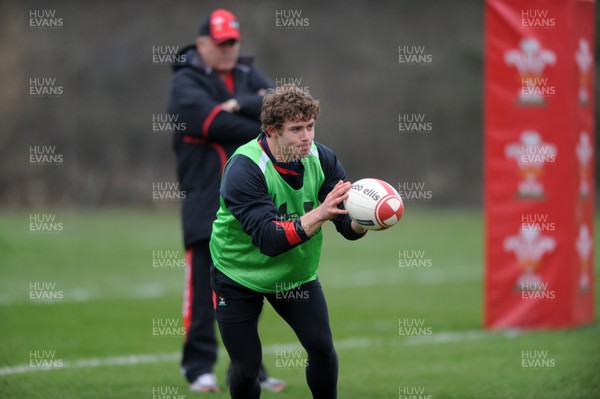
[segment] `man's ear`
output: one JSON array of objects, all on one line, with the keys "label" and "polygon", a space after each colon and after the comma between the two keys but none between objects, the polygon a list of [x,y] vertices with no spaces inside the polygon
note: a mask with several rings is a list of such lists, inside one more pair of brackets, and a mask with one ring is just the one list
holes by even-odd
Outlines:
[{"label": "man's ear", "polygon": [[196,48],[199,53],[201,53],[201,49],[203,48],[205,44],[204,42],[204,38],[200,37],[197,37],[196,42]]},{"label": "man's ear", "polygon": [[273,137],[273,135],[277,133],[276,129],[272,126],[266,126],[266,132],[268,137]]}]

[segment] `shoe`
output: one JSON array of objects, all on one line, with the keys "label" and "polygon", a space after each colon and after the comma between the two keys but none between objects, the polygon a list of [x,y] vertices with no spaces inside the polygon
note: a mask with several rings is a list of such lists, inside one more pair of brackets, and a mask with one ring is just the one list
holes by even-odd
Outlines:
[{"label": "shoe", "polygon": [[195,381],[188,386],[191,391],[204,393],[211,392],[219,392],[220,388],[217,383],[217,379],[215,374],[210,373],[206,373],[197,377]]},{"label": "shoe", "polygon": [[270,377],[269,377],[265,380],[260,382],[261,388],[268,391],[275,392],[279,392],[286,388],[287,384],[282,380],[277,379]]}]

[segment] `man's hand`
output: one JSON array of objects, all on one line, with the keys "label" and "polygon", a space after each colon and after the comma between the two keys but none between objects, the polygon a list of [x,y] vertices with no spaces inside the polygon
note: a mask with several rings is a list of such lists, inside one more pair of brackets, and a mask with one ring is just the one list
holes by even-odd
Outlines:
[{"label": "man's hand", "polygon": [[230,113],[239,111],[240,107],[240,105],[238,101],[234,98],[232,98],[220,104],[223,111],[230,112]]},{"label": "man's hand", "polygon": [[343,209],[339,209],[338,205],[348,198],[348,192],[351,187],[351,183],[347,182],[339,181],[325,199],[319,206],[301,217],[301,223],[304,230],[307,235],[310,236],[314,234],[322,224],[340,214],[346,214],[349,212]]},{"label": "man's hand", "polygon": [[367,230],[367,229],[363,227],[358,224],[353,220],[351,223],[351,226],[354,231],[359,234],[363,234],[368,231]]}]

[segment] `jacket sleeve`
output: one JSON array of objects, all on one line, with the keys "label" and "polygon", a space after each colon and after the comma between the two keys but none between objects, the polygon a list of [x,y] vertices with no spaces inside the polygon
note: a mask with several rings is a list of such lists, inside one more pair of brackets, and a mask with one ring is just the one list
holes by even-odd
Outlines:
[{"label": "jacket sleeve", "polygon": [[[237,96],[236,97],[240,105],[239,113],[247,117],[259,119],[261,111],[263,96],[256,94],[246,94]],[[259,90],[264,89],[274,88],[274,83],[259,71],[255,69],[251,69],[248,78],[248,84],[251,92],[258,93]]]},{"label": "jacket sleeve", "polygon": [[[317,146],[319,154],[319,159],[325,175],[325,180],[319,192],[319,201],[322,203],[334,187],[340,180],[347,181],[344,168],[338,160],[334,152],[327,147],[319,143]],[[360,234],[355,232],[351,225],[351,218],[347,215],[338,215],[332,219],[337,231],[348,240],[356,240],[365,236],[366,232]],[[343,203],[337,207],[344,209]]]},{"label": "jacket sleeve", "polygon": [[200,82],[184,70],[174,75],[169,102],[169,112],[177,117],[177,122],[185,123],[185,130],[180,133],[221,143],[247,141],[259,135],[261,125],[259,121],[237,113],[232,113],[221,110],[220,104],[212,99],[205,86],[206,82]]},{"label": "jacket sleeve", "polygon": [[243,231],[252,238],[252,242],[263,254],[273,257],[283,253],[310,239],[303,230],[299,218],[291,220],[279,220],[276,206],[268,192],[265,178],[257,165],[244,155],[236,155],[229,161],[224,173],[220,192],[226,206],[233,216],[240,221]]}]

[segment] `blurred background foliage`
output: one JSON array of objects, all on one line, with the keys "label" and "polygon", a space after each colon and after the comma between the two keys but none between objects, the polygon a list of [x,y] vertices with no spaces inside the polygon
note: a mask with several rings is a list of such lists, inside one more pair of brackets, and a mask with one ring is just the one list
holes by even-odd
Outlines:
[{"label": "blurred background foliage", "polygon": [[[170,66],[153,64],[153,46],[180,46],[193,43],[200,22],[215,8],[226,7],[239,17],[243,39],[242,51],[256,56],[256,65],[272,79],[295,79],[321,101],[322,113],[317,124],[316,139],[333,148],[346,168],[349,180],[377,176],[397,186],[399,182],[422,182],[432,193],[432,204],[477,206],[482,204],[483,88],[483,1],[470,0],[452,2],[443,0],[349,1],[161,1],[157,0],[105,1],[28,1],[6,0],[0,3],[0,73],[3,79],[0,94],[0,204],[6,207],[44,207],[161,206],[152,201],[152,182],[176,181],[170,134],[152,132],[152,115],[165,113],[172,72]],[[59,98],[36,98],[29,95],[29,78],[50,77],[65,89]],[[64,159],[60,166],[30,166],[29,146],[54,146]],[[29,28],[30,10],[54,10],[64,23],[59,30],[38,30]],[[430,133],[403,133],[398,130],[398,114],[420,114],[433,126]],[[421,46],[433,57],[430,65],[399,65],[398,47]],[[283,29],[276,26],[276,10],[293,10],[309,20],[304,29]]]}]

